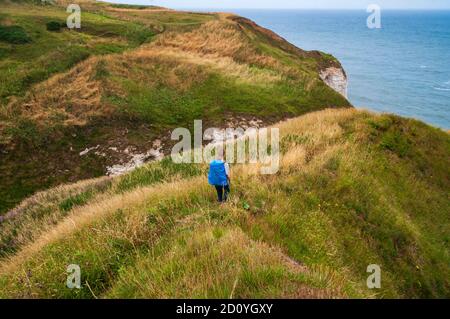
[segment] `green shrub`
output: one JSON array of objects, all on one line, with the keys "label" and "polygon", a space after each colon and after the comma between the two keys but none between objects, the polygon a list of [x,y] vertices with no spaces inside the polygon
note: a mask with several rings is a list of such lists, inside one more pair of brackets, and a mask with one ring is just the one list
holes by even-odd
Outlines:
[{"label": "green shrub", "polygon": [[59,31],[63,25],[62,23],[55,21],[51,21],[46,24],[46,27],[49,32],[50,31]]},{"label": "green shrub", "polygon": [[2,41],[14,44],[22,44],[26,43],[31,42],[30,38],[22,27],[18,26],[0,26],[0,41]]}]

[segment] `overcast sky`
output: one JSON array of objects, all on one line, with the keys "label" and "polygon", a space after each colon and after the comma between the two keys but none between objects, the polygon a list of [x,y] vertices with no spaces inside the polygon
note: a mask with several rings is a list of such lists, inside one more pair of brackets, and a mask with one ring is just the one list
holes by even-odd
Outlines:
[{"label": "overcast sky", "polygon": [[369,4],[378,4],[383,9],[450,9],[450,0],[359,0],[107,0],[108,2],[138,4],[147,4],[158,5],[173,8],[299,8],[322,9],[366,9]]}]

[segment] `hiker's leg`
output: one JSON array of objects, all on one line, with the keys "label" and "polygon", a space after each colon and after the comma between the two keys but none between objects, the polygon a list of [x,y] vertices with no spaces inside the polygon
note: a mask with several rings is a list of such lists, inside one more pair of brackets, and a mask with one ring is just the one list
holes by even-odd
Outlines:
[{"label": "hiker's leg", "polygon": [[225,185],[224,188],[224,201],[227,201],[228,197],[229,192],[230,194],[230,189],[229,185]]},{"label": "hiker's leg", "polygon": [[216,186],[218,185],[215,186],[217,193],[218,197],[218,201],[221,202],[222,202],[223,194],[223,186]]}]

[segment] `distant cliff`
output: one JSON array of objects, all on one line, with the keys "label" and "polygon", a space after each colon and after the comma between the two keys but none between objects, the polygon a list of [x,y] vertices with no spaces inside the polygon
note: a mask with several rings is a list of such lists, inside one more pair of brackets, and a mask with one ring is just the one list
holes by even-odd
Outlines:
[{"label": "distant cliff", "polygon": [[328,85],[336,91],[342,95],[347,98],[348,79],[344,70],[341,66],[340,68],[334,67],[330,67],[321,71],[320,74],[321,79]]}]

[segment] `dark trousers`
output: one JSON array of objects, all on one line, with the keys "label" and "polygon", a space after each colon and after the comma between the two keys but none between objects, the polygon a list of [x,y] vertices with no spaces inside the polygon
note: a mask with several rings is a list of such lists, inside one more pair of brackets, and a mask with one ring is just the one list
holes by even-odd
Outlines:
[{"label": "dark trousers", "polygon": [[230,189],[229,185],[221,186],[223,185],[215,185],[216,191],[217,191],[218,199],[219,202],[226,202],[228,197],[228,195],[230,191]]}]

